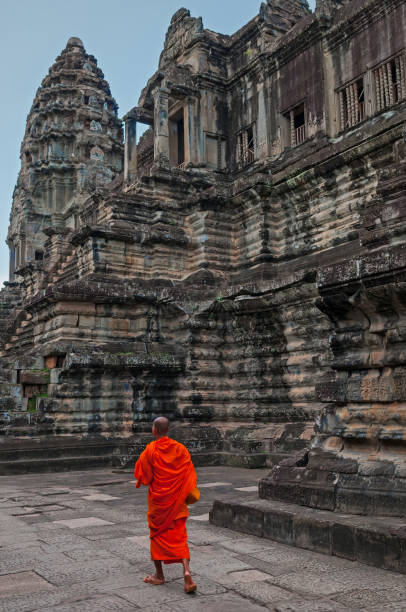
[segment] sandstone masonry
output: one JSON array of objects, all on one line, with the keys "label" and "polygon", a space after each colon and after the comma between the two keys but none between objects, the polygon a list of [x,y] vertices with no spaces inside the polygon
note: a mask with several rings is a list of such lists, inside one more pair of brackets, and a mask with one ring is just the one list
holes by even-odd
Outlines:
[{"label": "sandstone masonry", "polygon": [[[182,8],[172,18],[156,73],[150,78],[137,103],[125,116],[125,151],[116,105],[97,63],[78,38],[71,38],[36,94],[21,149],[22,167],[15,191],[9,231],[10,281],[2,292],[1,469],[18,471],[28,464],[44,470],[47,458],[59,447],[62,467],[112,460],[123,466],[132,461],[148,438],[152,419],[162,413],[174,421],[174,436],[187,443],[199,463],[275,467],[260,487],[261,496],[289,501],[300,492],[300,503],[331,510],[402,515],[406,510],[406,367],[405,136],[406,82],[405,45],[406,5],[404,0],[319,0],[314,15],[303,0],[269,0],[261,5],[259,14],[232,37],[205,30],[201,21]],[[150,126],[137,144],[137,123]]]}]

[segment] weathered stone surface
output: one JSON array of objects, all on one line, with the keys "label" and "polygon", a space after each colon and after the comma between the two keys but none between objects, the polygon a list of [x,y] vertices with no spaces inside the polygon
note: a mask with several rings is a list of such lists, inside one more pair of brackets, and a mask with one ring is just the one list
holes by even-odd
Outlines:
[{"label": "weathered stone surface", "polygon": [[[356,560],[374,566],[406,573],[406,532],[404,522],[400,519],[358,517],[347,514],[336,514],[326,511],[309,509],[294,505],[267,500],[251,501],[241,504],[235,502],[216,500],[210,513],[210,520],[212,524],[246,533],[248,532],[283,543],[351,560]],[[252,553],[260,558],[262,553]],[[245,526],[250,524],[250,532]],[[320,590],[320,594],[330,594]]]},{"label": "weathered stone surface", "polygon": [[[231,37],[209,31],[184,8],[171,19],[157,71],[149,80],[136,105],[125,116],[125,147],[116,104],[102,73],[79,39],[71,38],[40,86],[27,120],[9,230],[10,281],[2,292],[0,302],[0,473],[75,468],[113,462],[115,467],[128,468],[150,437],[150,421],[160,413],[172,419],[172,435],[189,446],[197,465],[276,466],[260,486],[260,495],[322,509],[369,514],[405,514],[406,334],[405,134],[406,76],[404,49],[405,14],[403,0],[319,0],[315,14],[300,0],[263,2],[258,15]],[[144,122],[150,127],[137,146],[137,122]],[[348,532],[342,549],[352,549],[353,542]],[[257,529],[241,519],[242,529]],[[319,550],[327,547],[320,532]]]},{"label": "weathered stone surface", "polygon": [[[94,527],[83,528],[83,534],[64,526],[56,526],[51,522],[32,525],[27,520],[10,517],[11,508],[0,508],[0,555],[2,574],[6,571],[15,578],[25,572],[36,574],[43,586],[48,584],[39,575],[46,576],[52,584],[44,590],[36,590],[32,584],[29,593],[1,593],[0,612],[29,612],[35,610],[58,612],[94,610],[138,610],[158,612],[163,606],[171,612],[178,610],[221,610],[225,612],[272,609],[297,612],[383,609],[390,604],[392,609],[403,610],[406,600],[406,586],[404,574],[385,571],[333,556],[327,557],[316,552],[293,547],[207,524],[188,523],[188,530],[194,534],[210,535],[212,544],[200,545],[190,544],[192,572],[198,585],[197,593],[192,597],[186,596],[183,590],[182,570],[179,564],[165,566],[166,584],[160,588],[146,586],[142,578],[152,570],[149,551],[143,544],[148,540],[146,513],[146,491],[135,488],[131,474],[113,474],[109,471],[93,470],[63,474],[47,474],[48,489],[44,487],[44,475],[2,476],[0,484],[3,496],[17,498],[21,506],[29,496],[49,501],[49,492],[63,486],[70,491],[57,495],[71,519],[77,517],[79,510],[69,507],[91,490],[96,494],[118,495],[121,499],[105,503],[98,501],[86,501],[88,516],[104,517],[103,507],[110,513],[114,504],[116,526],[122,531],[129,526],[129,508],[132,524],[142,524],[143,533],[135,538],[114,537],[95,541],[86,537]],[[264,471],[212,466],[198,469],[199,484],[229,481],[229,487],[203,488],[203,500],[190,510],[192,515],[200,513],[199,504],[212,505],[215,497],[239,503],[241,495],[240,489],[250,480],[260,478]],[[246,492],[247,501],[255,500],[255,492]],[[13,568],[7,571],[6,562]]]}]

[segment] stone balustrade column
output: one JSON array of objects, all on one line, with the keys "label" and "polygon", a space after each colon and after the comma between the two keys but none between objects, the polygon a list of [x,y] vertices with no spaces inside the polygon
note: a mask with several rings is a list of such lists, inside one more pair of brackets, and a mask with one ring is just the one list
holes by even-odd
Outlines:
[{"label": "stone balustrade column", "polygon": [[159,167],[169,168],[169,161],[170,157],[169,150],[169,119],[168,115],[169,95],[169,89],[162,87],[157,87],[152,93],[154,100],[154,164]]}]

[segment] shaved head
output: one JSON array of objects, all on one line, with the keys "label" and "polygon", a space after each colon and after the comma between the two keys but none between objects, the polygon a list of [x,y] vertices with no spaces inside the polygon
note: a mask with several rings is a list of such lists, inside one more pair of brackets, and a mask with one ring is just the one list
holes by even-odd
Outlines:
[{"label": "shaved head", "polygon": [[153,428],[158,436],[164,436],[168,433],[169,429],[169,420],[165,417],[159,417],[154,420],[153,424]]}]

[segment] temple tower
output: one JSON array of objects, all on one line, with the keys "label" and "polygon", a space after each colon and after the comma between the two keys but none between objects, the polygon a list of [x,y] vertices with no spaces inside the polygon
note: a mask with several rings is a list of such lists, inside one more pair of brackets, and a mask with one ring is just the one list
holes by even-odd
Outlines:
[{"label": "temple tower", "polygon": [[118,108],[95,58],[87,53],[80,38],[72,37],[49,71],[38,90],[27,118],[25,134],[21,147],[21,168],[14,192],[7,243],[10,249],[10,280],[14,280],[16,271],[33,262],[42,260],[44,243],[46,239],[43,230],[48,227],[69,226],[75,228],[77,224],[81,196],[101,187],[110,181],[121,172],[123,156],[121,123],[117,115]]}]

